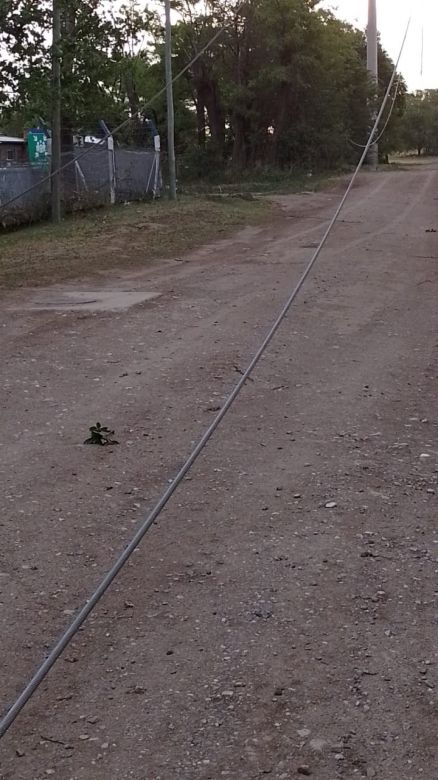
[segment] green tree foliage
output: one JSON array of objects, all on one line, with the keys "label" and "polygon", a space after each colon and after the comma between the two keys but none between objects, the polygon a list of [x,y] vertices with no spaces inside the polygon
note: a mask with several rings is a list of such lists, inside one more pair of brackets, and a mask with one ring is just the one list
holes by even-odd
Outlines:
[{"label": "green tree foliage", "polygon": [[402,119],[401,134],[402,148],[406,151],[416,151],[418,155],[425,154],[434,155],[438,154],[438,90],[426,90],[407,95],[406,110]]},{"label": "green tree foliage", "polygon": [[[326,12],[319,11],[316,0],[250,0],[241,7],[236,19],[234,15],[237,4],[224,0],[210,0],[207,13],[197,15],[198,0],[181,0],[179,5],[182,19],[176,30],[175,48],[178,65],[186,62],[194,52],[199,51],[222,25],[225,32],[186,74],[197,119],[197,137],[189,142],[189,152],[193,159],[193,146],[201,151],[200,160],[231,160],[236,169],[270,166],[284,168],[330,168],[357,158],[359,145],[366,142],[371,122],[369,102],[373,92],[366,70],[366,43],[362,33]],[[391,115],[382,149],[385,154],[395,145],[396,128],[403,105],[405,86],[401,80],[395,108]],[[394,65],[384,51],[380,50],[381,79],[378,92],[384,96]]]},{"label": "green tree foliage", "polygon": [[49,80],[50,76],[50,62],[47,56],[46,32],[50,23],[50,7],[49,0],[0,0],[0,51],[1,57],[0,80],[0,104],[2,108],[2,123],[18,130],[21,122],[31,123],[38,117],[40,109],[44,108],[50,100]]},{"label": "green tree foliage", "polygon": [[[115,11],[101,0],[61,0],[62,42],[61,47],[63,124],[70,132],[95,131],[100,118],[117,121],[124,112],[132,111],[135,100],[131,86],[130,71],[136,68],[134,51],[138,48],[149,29],[154,15],[139,9],[137,3],[131,2]],[[51,112],[51,3],[46,0],[0,0],[0,45],[5,65],[0,72],[1,119],[3,127],[27,126],[42,119],[49,124]]]},{"label": "green tree foliage", "polygon": [[[238,170],[250,168],[314,169],[331,168],[356,159],[370,129],[372,89],[366,71],[366,50],[364,34],[319,8],[317,0],[203,0],[173,0],[179,18],[173,29],[174,72],[181,70],[221,30],[215,41],[190,67],[175,85],[176,142],[179,159],[200,175],[229,165]],[[63,123],[68,132],[95,132],[101,117],[112,127],[128,117],[131,121],[119,136],[120,141],[138,143],[141,138],[141,108],[164,84],[164,32],[160,21],[145,0],[129,0],[122,6],[98,0],[63,0],[62,84],[63,100]],[[24,126],[39,116],[50,121],[50,0],[0,0],[0,44],[6,53],[6,67],[0,75],[1,118],[3,126]],[[402,82],[381,149],[385,152],[395,147],[406,88]],[[378,91],[383,94],[394,66],[386,54],[380,50],[381,80]],[[160,128],[165,137],[166,107],[164,94],[152,105]]]}]

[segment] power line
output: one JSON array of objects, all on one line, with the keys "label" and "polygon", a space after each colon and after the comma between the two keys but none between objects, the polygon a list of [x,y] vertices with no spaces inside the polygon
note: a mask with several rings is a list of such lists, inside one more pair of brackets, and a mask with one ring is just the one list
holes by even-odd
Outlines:
[{"label": "power line", "polygon": [[[399,87],[400,86],[401,76],[399,76],[396,83],[394,94],[394,96],[392,100],[392,104],[386,120],[382,130],[378,136],[373,143],[378,143],[381,139],[386,131],[388,125],[392,115],[395,105]],[[363,149],[366,145],[359,144],[351,140],[350,139],[350,143],[355,146]]]},{"label": "power line", "polygon": [[396,83],[393,101],[385,123],[382,130],[379,135],[376,139],[375,143],[379,142],[385,133],[392,115],[396,102],[397,97],[400,84],[400,76]]},{"label": "power line", "polygon": [[376,130],[383,115],[396,75],[398,66],[406,41],[410,25],[409,19],[397,62],[373,128],[364,151],[346,190],[318,246],[303,273],[245,371],[226,399],[218,414],[202,436],[172,482],[166,489],[153,509],[140,526],[130,542],[105,576],[95,591],[76,616],[22,692],[0,722],[0,737],[4,736],[18,715],[37,689],[117,576],[165,507],[210,440],[236,399],[275,335],[315,265],[332,231],[347,200],[370,149]]}]

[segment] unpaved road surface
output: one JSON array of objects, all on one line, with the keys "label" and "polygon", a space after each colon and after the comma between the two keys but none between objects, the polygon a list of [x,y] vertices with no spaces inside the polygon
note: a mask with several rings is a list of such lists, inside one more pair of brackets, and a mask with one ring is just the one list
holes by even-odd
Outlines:
[{"label": "unpaved road surface", "polygon": [[[437,410],[438,234],[426,231],[438,228],[438,171],[432,167],[362,176],[311,280],[217,435],[127,567],[1,743],[1,780],[200,780],[313,777],[317,780],[435,780],[438,776],[438,617],[437,606],[438,536],[436,502],[438,474]],[[300,273],[340,196],[340,186],[325,193],[278,197],[278,213],[269,227],[249,229],[177,262],[160,262],[134,273],[115,273],[46,291],[23,290],[2,296],[2,433],[0,464],[4,488],[1,517],[1,701],[6,708],[90,593],[185,458],[245,366]],[[158,297],[111,311],[93,307],[96,289],[113,295],[114,291],[158,293]],[[112,448],[83,447],[89,426],[97,420],[115,429],[119,445]],[[77,307],[66,307],[66,293],[82,292]]]}]

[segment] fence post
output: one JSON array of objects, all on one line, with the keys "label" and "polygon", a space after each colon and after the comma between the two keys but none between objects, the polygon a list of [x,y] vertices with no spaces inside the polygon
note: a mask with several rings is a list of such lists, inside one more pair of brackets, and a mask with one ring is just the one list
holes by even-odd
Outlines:
[{"label": "fence post", "polygon": [[116,187],[115,170],[114,147],[114,139],[112,135],[110,135],[107,140],[108,158],[109,183],[110,187],[110,202],[113,206],[116,202]]},{"label": "fence post", "polygon": [[114,138],[104,120],[100,119],[99,122],[100,126],[107,137],[108,165],[108,169],[110,193],[110,202],[112,206],[116,203],[116,186],[115,163]]},{"label": "fence post", "polygon": [[153,195],[154,199],[157,198],[159,191],[160,169],[160,159],[161,143],[160,136],[157,132],[154,136],[154,154],[155,174],[153,191]]}]

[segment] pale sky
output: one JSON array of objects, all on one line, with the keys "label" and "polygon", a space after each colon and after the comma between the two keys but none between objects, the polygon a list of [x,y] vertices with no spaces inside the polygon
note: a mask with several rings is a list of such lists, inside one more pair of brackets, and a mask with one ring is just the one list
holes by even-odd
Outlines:
[{"label": "pale sky", "polygon": [[[438,0],[377,0],[378,23],[382,44],[394,61],[397,58],[409,16],[412,14],[411,26],[400,67],[410,90],[430,88],[438,88],[438,48],[437,44],[438,24]],[[366,28],[368,5],[368,0],[324,0],[321,6],[335,11],[336,15],[362,29]],[[421,72],[422,29],[424,33],[423,76]]]}]

